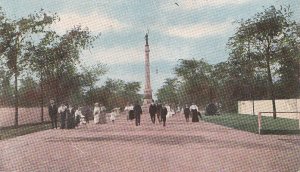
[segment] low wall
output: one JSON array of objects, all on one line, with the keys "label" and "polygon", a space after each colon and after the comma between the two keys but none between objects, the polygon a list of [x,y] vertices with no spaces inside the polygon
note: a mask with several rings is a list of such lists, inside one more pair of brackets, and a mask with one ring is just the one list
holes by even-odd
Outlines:
[{"label": "low wall", "polygon": [[[35,107],[31,108],[19,108],[19,122],[18,120],[19,125],[31,123],[36,123],[41,122],[41,108]],[[7,108],[0,107],[0,127],[5,127],[14,125],[15,115],[15,108],[11,107]],[[44,109],[44,121],[50,121],[50,118],[48,114],[48,109],[46,106]]]},{"label": "low wall", "polygon": [[[279,112],[300,112],[300,103],[300,99],[280,99],[275,101],[276,103],[276,111]],[[260,112],[273,112],[272,101],[270,100],[255,100],[254,103],[254,112],[256,116]],[[238,113],[241,114],[253,114],[253,102],[251,101],[239,101],[238,104]],[[299,114],[295,113],[276,113],[277,117],[293,119],[299,119],[299,117],[300,113]],[[266,116],[273,116],[273,114],[271,113],[264,113],[261,115]]]}]

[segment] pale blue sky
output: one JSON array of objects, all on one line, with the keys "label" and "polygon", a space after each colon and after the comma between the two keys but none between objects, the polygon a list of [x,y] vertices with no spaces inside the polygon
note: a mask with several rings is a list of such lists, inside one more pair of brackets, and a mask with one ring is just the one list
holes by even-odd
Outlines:
[{"label": "pale blue sky", "polygon": [[[81,61],[88,64],[92,64],[96,62],[101,62],[108,65],[110,69],[104,78],[122,79],[126,81],[138,81],[142,83],[142,88],[144,88],[144,36],[148,28],[150,29],[149,38],[150,52],[151,74],[152,85],[154,93],[161,87],[165,78],[170,77],[174,77],[172,69],[176,66],[178,59],[204,59],[209,63],[214,64],[226,60],[228,56],[226,49],[226,45],[228,38],[234,34],[234,30],[237,26],[232,24],[233,21],[252,17],[257,12],[263,11],[264,7],[284,5],[290,5],[294,14],[293,18],[300,23],[300,0],[216,0],[102,0],[90,0],[86,2],[81,0],[0,0],[0,5],[10,18],[17,18],[27,15],[42,8],[53,13],[57,12],[62,21],[52,27],[61,34],[74,25],[80,24],[88,27],[95,33],[102,33],[100,39],[96,41],[93,50],[82,52]],[[180,6],[175,5],[176,1]]]}]

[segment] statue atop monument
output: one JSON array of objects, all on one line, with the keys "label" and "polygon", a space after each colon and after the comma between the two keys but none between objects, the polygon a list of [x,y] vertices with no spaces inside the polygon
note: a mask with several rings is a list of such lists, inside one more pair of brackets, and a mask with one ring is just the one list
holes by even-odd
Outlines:
[{"label": "statue atop monument", "polygon": [[145,36],[146,44],[147,46],[148,44],[148,34],[147,32]]}]

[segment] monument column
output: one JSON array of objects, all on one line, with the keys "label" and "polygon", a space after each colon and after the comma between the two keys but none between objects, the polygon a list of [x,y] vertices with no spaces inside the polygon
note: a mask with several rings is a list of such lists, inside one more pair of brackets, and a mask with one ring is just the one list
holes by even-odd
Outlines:
[{"label": "monument column", "polygon": [[148,113],[148,110],[150,105],[152,101],[152,92],[150,78],[150,66],[149,53],[150,51],[148,41],[148,34],[146,34],[145,37],[146,42],[145,47],[145,83],[144,96],[144,100],[142,108],[143,109],[143,113]]}]

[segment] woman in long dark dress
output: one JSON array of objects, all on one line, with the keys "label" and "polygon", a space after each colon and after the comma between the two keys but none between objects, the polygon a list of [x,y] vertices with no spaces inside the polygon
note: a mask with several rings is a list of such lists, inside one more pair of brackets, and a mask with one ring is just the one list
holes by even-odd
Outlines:
[{"label": "woman in long dark dress", "polygon": [[130,110],[129,113],[129,120],[131,120],[135,119],[134,112],[134,110]]},{"label": "woman in long dark dress", "polygon": [[198,111],[198,107],[193,103],[190,108],[190,110],[192,114],[192,122],[199,122],[198,114],[199,116]]},{"label": "woman in long dark dress", "polygon": [[66,127],[67,129],[71,129],[75,128],[75,109],[70,105],[69,105],[66,112],[67,121],[67,125]]}]

